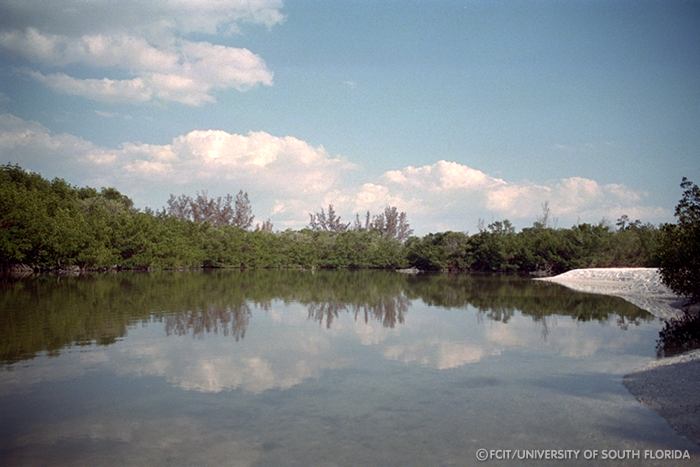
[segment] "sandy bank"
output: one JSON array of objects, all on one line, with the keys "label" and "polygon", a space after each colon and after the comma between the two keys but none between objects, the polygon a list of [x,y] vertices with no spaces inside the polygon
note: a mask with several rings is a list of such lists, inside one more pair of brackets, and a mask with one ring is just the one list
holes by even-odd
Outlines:
[{"label": "sandy bank", "polygon": [[[700,446],[700,349],[679,356],[653,361],[644,367],[625,376],[623,381],[628,390],[641,402],[663,416],[677,432]],[[592,268],[573,270],[554,277],[538,279],[560,284],[577,291],[618,296],[662,319],[676,318],[682,314],[681,308],[686,301],[676,295],[662,283],[657,268]]]},{"label": "sandy bank", "polygon": [[631,393],[641,402],[654,410],[667,420],[676,431],[700,446],[700,349],[682,355],[652,362],[647,367],[624,376],[624,384]]},{"label": "sandy bank", "polygon": [[679,317],[682,313],[681,306],[686,302],[663,284],[656,268],[590,268],[573,270],[556,276],[536,279],[560,284],[577,291],[617,296],[622,298],[660,318],[667,319]]}]

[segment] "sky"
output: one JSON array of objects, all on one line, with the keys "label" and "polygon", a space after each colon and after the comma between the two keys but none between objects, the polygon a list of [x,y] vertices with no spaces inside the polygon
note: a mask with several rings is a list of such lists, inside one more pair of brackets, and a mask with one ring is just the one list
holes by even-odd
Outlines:
[{"label": "sky", "polygon": [[533,224],[547,202],[555,226],[567,227],[579,222],[614,221],[622,215],[652,223],[672,221],[682,176],[700,181],[700,1],[406,1],[158,0],[150,1],[54,0],[49,9],[42,0],[0,0],[0,163],[15,163],[49,178],[60,177],[78,186],[114,186],[132,198],[138,207],[161,208],[170,194],[193,194],[206,190],[212,196],[248,191],[257,222],[270,218],[276,230],[304,227],[309,215],[332,203],[346,221],[368,210],[376,214],[389,204],[404,210],[417,234],[447,230],[475,232],[479,223],[508,218],[519,228]]}]

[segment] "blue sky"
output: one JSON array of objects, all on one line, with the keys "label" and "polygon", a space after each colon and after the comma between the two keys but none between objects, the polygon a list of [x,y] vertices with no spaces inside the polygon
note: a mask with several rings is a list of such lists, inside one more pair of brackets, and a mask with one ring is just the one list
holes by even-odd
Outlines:
[{"label": "blue sky", "polygon": [[511,219],[518,226],[530,225],[547,201],[559,226],[615,219],[623,214],[649,222],[671,221],[682,175],[700,180],[700,2],[578,2],[350,1],[344,2],[256,0],[121,2],[118,10],[107,0],[54,2],[48,11],[39,0],[5,1],[0,6],[0,154],[4,162],[14,162],[50,177],[60,176],[75,184],[114,185],[143,206],[162,207],[169,193],[191,193],[204,189],[215,195],[247,189],[258,220],[270,217],[277,228],[298,227],[308,221],[307,213],[333,202],[344,217],[392,204],[407,212],[418,233],[447,229],[475,231],[478,220]]}]

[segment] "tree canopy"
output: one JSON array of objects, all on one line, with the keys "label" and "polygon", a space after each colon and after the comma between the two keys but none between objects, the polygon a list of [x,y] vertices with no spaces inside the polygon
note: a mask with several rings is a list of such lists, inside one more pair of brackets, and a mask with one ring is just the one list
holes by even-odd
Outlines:
[{"label": "tree canopy", "polygon": [[232,225],[244,229],[249,229],[253,223],[254,217],[247,193],[240,190],[235,198],[230,193],[224,197],[210,198],[206,191],[198,192],[195,197],[184,195],[175,196],[171,194],[165,209],[166,214],[178,219],[200,223],[208,223],[215,226]]}]

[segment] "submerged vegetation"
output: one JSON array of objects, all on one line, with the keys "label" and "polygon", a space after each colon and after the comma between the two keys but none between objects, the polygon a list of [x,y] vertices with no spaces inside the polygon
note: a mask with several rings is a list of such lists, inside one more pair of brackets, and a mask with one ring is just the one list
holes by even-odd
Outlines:
[{"label": "submerged vegetation", "polygon": [[553,274],[580,267],[633,266],[656,266],[658,246],[663,229],[621,216],[615,228],[603,221],[597,224],[582,223],[569,228],[553,228],[548,226],[548,211],[530,227],[516,232],[509,220],[495,221],[472,235],[461,232],[441,232],[418,237],[412,236],[406,213],[389,206],[379,215],[356,216],[354,223],[344,223],[332,208],[310,215],[310,225],[304,229],[273,232],[269,219],[253,228],[254,216],[247,193],[240,191],[235,197],[211,198],[205,194],[172,196],[161,211],[137,210],[129,198],[113,188],[74,187],[61,179],[48,180],[14,165],[3,165],[0,170],[0,266],[5,269],[22,265],[37,270],[75,269],[88,270],[123,269],[237,268],[249,269],[272,268],[387,268],[414,267],[423,270],[530,273]]}]

